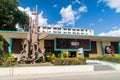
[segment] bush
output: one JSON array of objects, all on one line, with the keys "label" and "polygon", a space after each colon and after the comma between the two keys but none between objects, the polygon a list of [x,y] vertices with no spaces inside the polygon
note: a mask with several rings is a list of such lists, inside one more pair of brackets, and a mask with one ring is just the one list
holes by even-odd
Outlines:
[{"label": "bush", "polygon": [[112,56],[101,56],[94,58],[90,58],[88,59],[97,60],[106,61],[111,62],[120,63],[120,56],[114,56],[110,55]]},{"label": "bush", "polygon": [[78,58],[56,58],[53,63],[55,65],[81,65],[86,64],[86,59]]},{"label": "bush", "polygon": [[51,62],[55,59],[55,55],[51,53],[47,53],[46,55],[45,53],[45,61],[47,62]]},{"label": "bush", "polygon": [[62,51],[62,57],[64,58],[68,58],[69,56],[69,52],[67,51]]},{"label": "bush", "polygon": [[7,65],[12,66],[15,60],[14,56],[11,56],[7,58],[6,63]]},{"label": "bush", "polygon": [[15,62],[15,60],[14,56],[10,55],[9,53],[5,53],[3,56],[2,58],[1,56],[0,63],[1,65],[6,66],[12,66]]}]

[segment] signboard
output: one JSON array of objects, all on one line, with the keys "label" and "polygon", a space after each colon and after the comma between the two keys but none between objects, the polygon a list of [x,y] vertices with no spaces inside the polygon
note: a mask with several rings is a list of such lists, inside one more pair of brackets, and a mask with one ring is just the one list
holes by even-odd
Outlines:
[{"label": "signboard", "polygon": [[84,49],[82,48],[78,48],[78,56],[80,56],[81,55],[84,59]]},{"label": "signboard", "polygon": [[79,48],[78,51],[79,54],[82,54],[83,52],[83,48]]},{"label": "signboard", "polygon": [[90,49],[90,40],[88,39],[70,39],[60,38],[56,38],[55,45],[56,45],[56,49],[77,49],[82,47],[82,48],[86,49]]},{"label": "signboard", "polygon": [[71,45],[74,46],[79,46],[79,42],[71,42]]}]

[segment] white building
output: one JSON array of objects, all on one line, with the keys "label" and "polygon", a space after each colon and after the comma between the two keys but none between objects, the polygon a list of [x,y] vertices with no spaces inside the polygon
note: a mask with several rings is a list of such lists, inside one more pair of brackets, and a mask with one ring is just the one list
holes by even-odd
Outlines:
[{"label": "white building", "polygon": [[42,26],[39,28],[39,32],[43,32],[44,31],[48,33],[62,34],[71,34],[84,35],[94,35],[94,31],[92,29],[88,29],[74,28],[69,28],[55,27],[48,27]]}]

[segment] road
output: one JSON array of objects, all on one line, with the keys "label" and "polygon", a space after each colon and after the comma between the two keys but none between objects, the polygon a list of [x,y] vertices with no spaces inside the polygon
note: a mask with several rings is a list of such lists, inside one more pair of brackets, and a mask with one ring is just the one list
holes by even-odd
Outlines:
[{"label": "road", "polygon": [[80,72],[74,73],[64,73],[50,74],[35,75],[20,76],[6,77],[0,77],[0,80],[120,80],[120,71],[97,71],[93,72],[84,72],[78,73]]}]

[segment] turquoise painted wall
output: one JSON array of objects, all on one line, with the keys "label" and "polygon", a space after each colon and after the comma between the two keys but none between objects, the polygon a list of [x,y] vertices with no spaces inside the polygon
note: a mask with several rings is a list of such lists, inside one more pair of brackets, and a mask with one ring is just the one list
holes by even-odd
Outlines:
[{"label": "turquoise painted wall", "polygon": [[101,40],[100,42],[101,54],[104,55],[105,53],[103,47],[103,42]]},{"label": "turquoise painted wall", "polygon": [[14,39],[10,38],[10,44],[9,49],[9,53],[12,53],[12,48],[13,40]]}]

